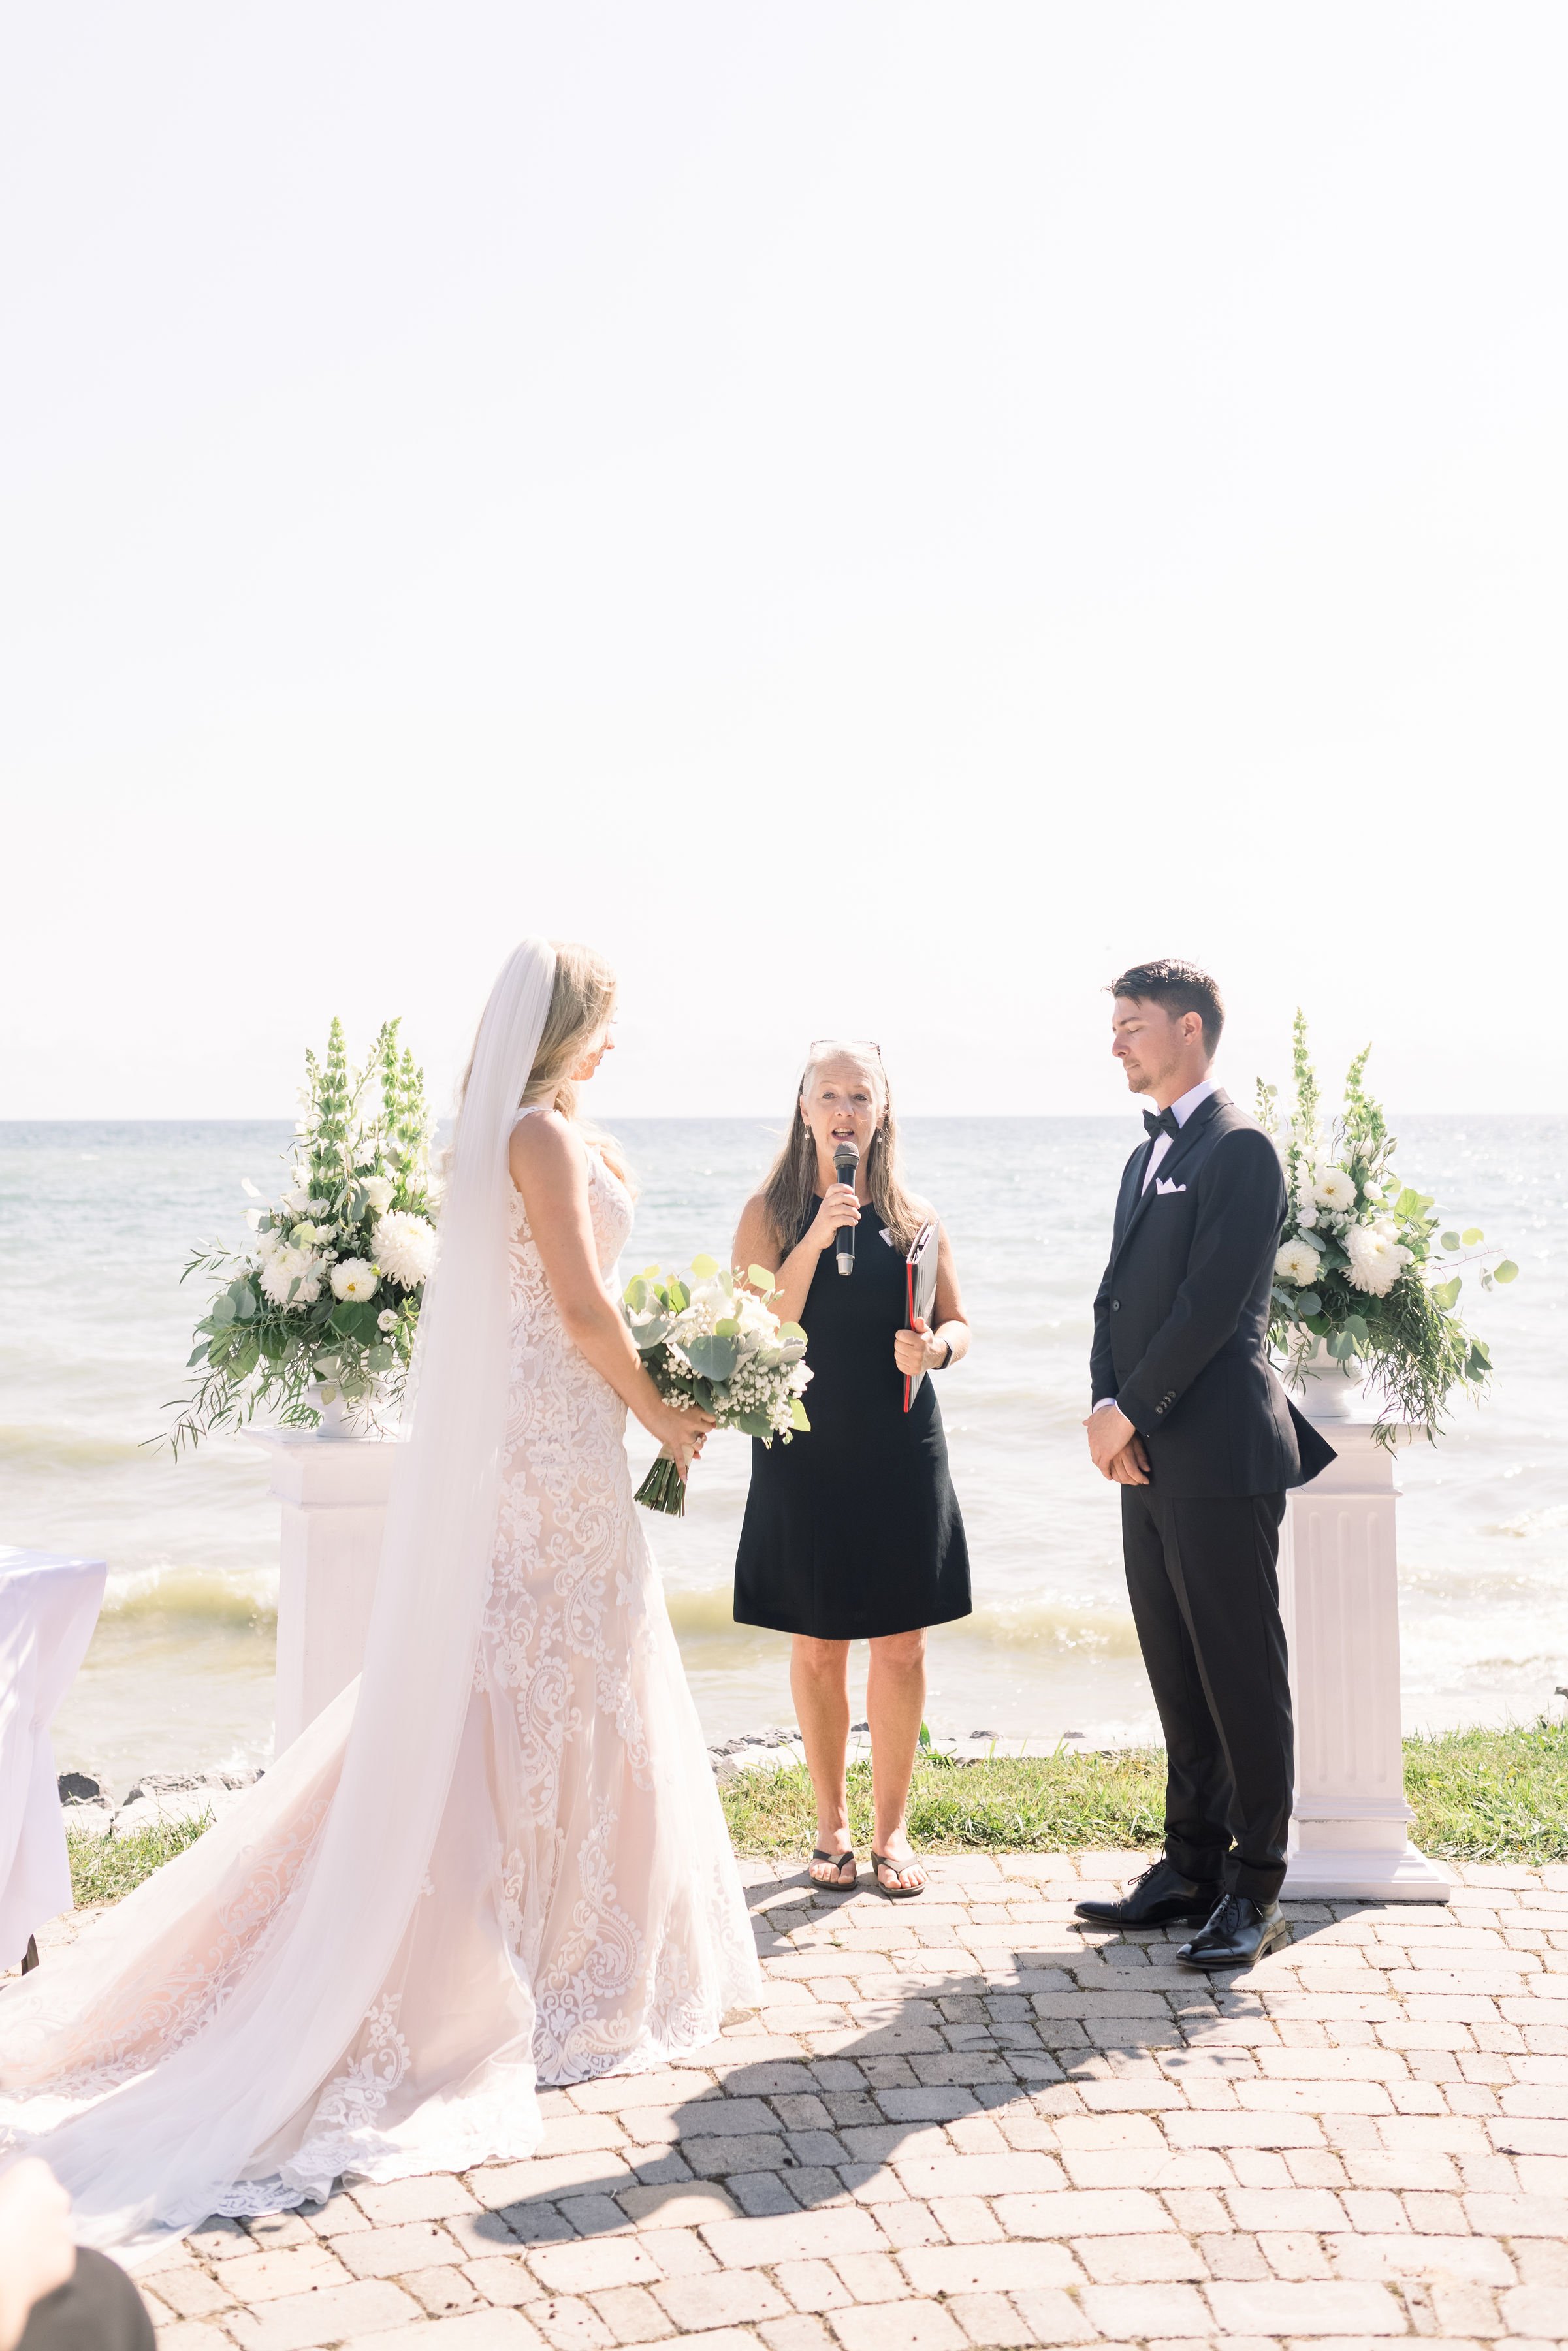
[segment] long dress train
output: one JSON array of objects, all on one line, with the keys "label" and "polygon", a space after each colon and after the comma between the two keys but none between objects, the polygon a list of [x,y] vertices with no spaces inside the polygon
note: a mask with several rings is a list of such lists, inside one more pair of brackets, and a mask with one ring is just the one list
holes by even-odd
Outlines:
[{"label": "long dress train", "polygon": [[[694,1706],[632,1499],[623,1442],[625,1407],[568,1339],[517,1195],[512,1195],[508,1409],[495,1536],[466,1714],[427,1868],[399,1949],[348,2044],[306,2099],[227,2180],[204,2176],[199,2154],[167,2168],[189,2187],[126,2219],[109,2186],[111,2134],[136,2129],[135,2091],[160,2069],[183,2061],[266,1970],[257,1965],[305,1900],[337,1794],[360,1685],[344,1692],[214,1830],[38,1972],[0,1994],[0,2126],[51,2160],[78,2193],[84,2239],[114,2241],[191,2225],[210,2210],[253,2215],[326,2196],[339,2174],[379,2179],[530,2153],[540,2132],[534,2085],[656,2065],[714,2037],[726,2011],[755,2002],[758,1976],[748,1920]],[[590,1202],[600,1267],[607,1276],[631,1228],[630,1196],[599,1156],[590,1155]]]}]

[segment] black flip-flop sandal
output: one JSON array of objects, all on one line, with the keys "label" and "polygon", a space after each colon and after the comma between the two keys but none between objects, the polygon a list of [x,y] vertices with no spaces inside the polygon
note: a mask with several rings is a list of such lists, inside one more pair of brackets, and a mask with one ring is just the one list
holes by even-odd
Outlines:
[{"label": "black flip-flop sandal", "polygon": [[834,1884],[813,1878],[809,1881],[820,1891],[846,1894],[854,1890],[858,1881],[858,1867],[853,1851],[847,1851],[838,1857],[821,1848],[815,1848],[811,1856],[812,1862],[831,1864],[835,1869],[841,1870],[846,1866],[854,1866],[855,1874],[849,1881]]},{"label": "black flip-flop sandal", "polygon": [[910,1887],[888,1886],[883,1883],[879,1871],[885,1869],[896,1874],[910,1867],[925,1867],[914,1857],[909,1864],[895,1863],[887,1856],[876,1854],[873,1850],[871,1855],[873,1874],[873,1883],[885,1898],[895,1900],[917,1898],[928,1889],[928,1879],[919,1886]]}]

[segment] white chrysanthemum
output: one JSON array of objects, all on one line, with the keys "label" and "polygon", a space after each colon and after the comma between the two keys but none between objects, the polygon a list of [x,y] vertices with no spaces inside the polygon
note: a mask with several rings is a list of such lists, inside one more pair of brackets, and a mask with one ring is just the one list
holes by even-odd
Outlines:
[{"label": "white chrysanthemum", "polygon": [[1320,1277],[1322,1261],[1318,1249],[1299,1238],[1284,1244],[1277,1253],[1274,1270],[1277,1276],[1301,1289],[1310,1288]]},{"label": "white chrysanthemum", "polygon": [[275,1227],[257,1233],[256,1247],[258,1260],[265,1264],[275,1255],[282,1245],[282,1236]]},{"label": "white chrysanthemum", "polygon": [[261,1276],[262,1290],[275,1303],[298,1310],[314,1304],[321,1295],[322,1266],[320,1259],[308,1250],[288,1246],[279,1247],[264,1266]]},{"label": "white chrysanthemum", "polygon": [[396,1186],[391,1179],[380,1176],[363,1179],[361,1186],[371,1211],[379,1217],[389,1209]]},{"label": "white chrysanthemum", "polygon": [[391,1212],[381,1217],[373,1232],[376,1270],[408,1290],[418,1286],[427,1278],[434,1262],[436,1242],[435,1230],[426,1218],[408,1212]]},{"label": "white chrysanthemum", "polygon": [[1337,1165],[1327,1165],[1317,1167],[1312,1193],[1317,1203],[1336,1214],[1354,1209],[1356,1200],[1356,1186],[1349,1173]]},{"label": "white chrysanthemum", "polygon": [[1343,1245],[1349,1260],[1345,1279],[1354,1287],[1375,1297],[1387,1296],[1405,1267],[1412,1261],[1412,1252],[1397,1242],[1382,1225],[1351,1225],[1343,1236]]},{"label": "white chrysanthemum", "polygon": [[343,1259],[333,1267],[330,1278],[333,1293],[338,1300],[356,1302],[370,1300],[380,1286],[376,1271],[366,1260],[355,1258]]},{"label": "white chrysanthemum", "polygon": [[392,1333],[398,1328],[399,1317],[395,1310],[387,1309],[382,1311],[378,1317],[378,1329],[384,1333]]}]

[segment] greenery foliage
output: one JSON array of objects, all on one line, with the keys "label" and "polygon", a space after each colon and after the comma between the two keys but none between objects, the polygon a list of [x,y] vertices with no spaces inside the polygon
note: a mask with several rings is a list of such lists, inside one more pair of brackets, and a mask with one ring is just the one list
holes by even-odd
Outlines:
[{"label": "greenery foliage", "polygon": [[199,1375],[168,1438],[174,1451],[216,1429],[240,1426],[270,1404],[284,1425],[310,1427],[339,1394],[350,1405],[400,1395],[412,1354],[434,1232],[429,1156],[432,1125],[424,1097],[423,1072],[399,1041],[399,1020],[384,1023],[363,1069],[350,1071],[340,1023],[333,1019],[324,1060],[308,1051],[290,1186],[277,1204],[248,1213],[256,1243],[243,1254],[216,1246],[193,1255],[182,1276],[217,1275],[222,1282],[197,1329],[189,1367]]},{"label": "greenery foliage", "polygon": [[1382,1398],[1378,1438],[1391,1444],[1400,1425],[1419,1427],[1433,1438],[1459,1388],[1482,1389],[1492,1371],[1489,1351],[1456,1311],[1465,1266],[1479,1262],[1483,1289],[1516,1278],[1518,1267],[1486,1245],[1479,1228],[1445,1229],[1433,1197],[1402,1183],[1392,1165],[1396,1144],[1381,1105],[1364,1089],[1368,1046],[1350,1064],[1341,1113],[1324,1124],[1304,1018],[1298,1009],[1294,1025],[1293,1114],[1281,1129],[1276,1086],[1258,1081],[1258,1116],[1278,1143],[1285,1165],[1290,1204],[1276,1265],[1270,1340],[1297,1375],[1322,1343],[1329,1356],[1348,1369],[1363,1368]]}]

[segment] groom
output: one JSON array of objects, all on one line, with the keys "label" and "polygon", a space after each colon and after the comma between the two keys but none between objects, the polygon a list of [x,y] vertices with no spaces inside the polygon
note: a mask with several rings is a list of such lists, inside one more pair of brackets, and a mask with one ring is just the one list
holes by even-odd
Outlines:
[{"label": "groom", "polygon": [[1308,1480],[1335,1456],[1289,1402],[1267,1359],[1270,1287],[1288,1196],[1273,1143],[1208,1077],[1225,1015],[1216,982],[1195,966],[1168,958],[1132,967],[1113,982],[1113,1048],[1133,1092],[1147,1097],[1146,1137],[1123,1171],[1109,1263],[1095,1301],[1089,1445],[1094,1466],[1121,1488],[1124,1554],[1133,1614],[1168,1748],[1165,1855],[1118,1902],[1080,1902],[1078,1915],[1097,1924],[1147,1927],[1185,1920],[1200,1928],[1177,1955],[1195,1968],[1249,1966],[1285,1934],[1279,1905],[1293,1790],[1293,1730],[1276,1568],[1286,1490]]}]

